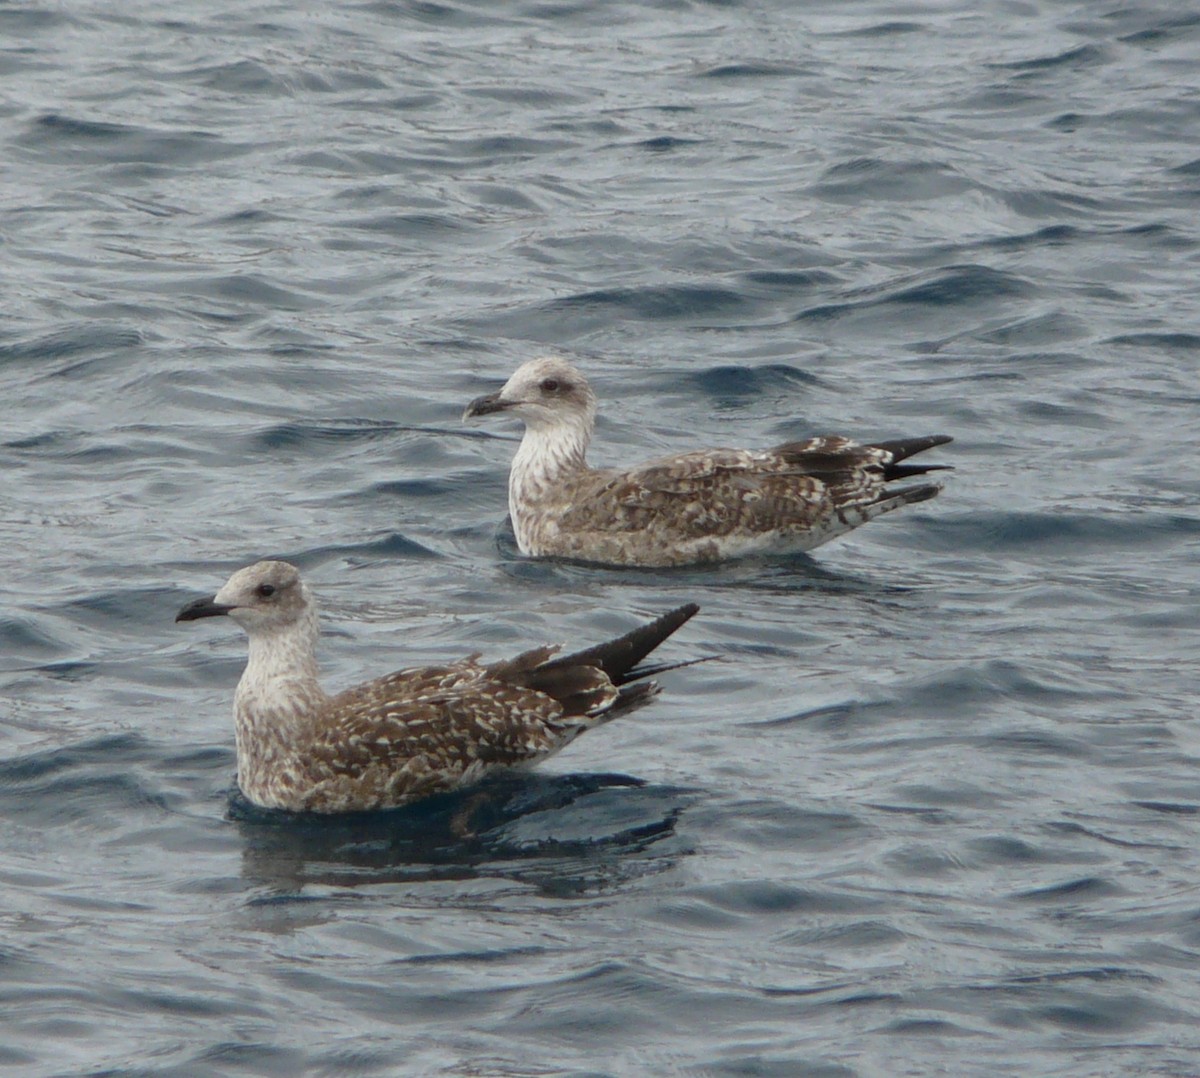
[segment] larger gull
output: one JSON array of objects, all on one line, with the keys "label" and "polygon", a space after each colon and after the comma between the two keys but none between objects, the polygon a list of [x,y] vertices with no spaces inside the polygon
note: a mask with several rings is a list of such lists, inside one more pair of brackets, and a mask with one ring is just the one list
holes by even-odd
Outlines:
[{"label": "larger gull", "polygon": [[840,435],[819,436],[762,450],[710,449],[666,457],[629,469],[592,469],[585,460],[596,418],[596,397],[583,374],[559,357],[543,357],[522,364],[499,392],[477,398],[468,405],[463,418],[508,413],[523,419],[526,431],[512,462],[509,481],[509,509],[519,550],[526,555],[565,557],[604,564],[651,567],[710,563],[739,556],[807,551],[895,508],[933,498],[942,488],[933,482],[897,487],[888,485],[944,466],[900,463],[920,452],[952,441],[949,436],[935,435],[862,445]]},{"label": "larger gull", "polygon": [[227,615],[249,634],[249,660],[235,693],[238,786],[249,801],[264,808],[333,813],[393,807],[472,783],[492,771],[532,764],[562,749],[581,733],[645,701],[657,691],[657,683],[640,679],[684,663],[639,668],[639,663],[699,610],[695,604],[686,604],[618,638],[557,659],[558,646],[538,647],[506,661],[482,664],[477,654],[441,665],[405,669],[329,696],[319,684],[315,654],[318,632],[317,608],[297,569],[285,561],[262,561],[237,571],[215,595],[190,602],[179,611],[176,622]]}]

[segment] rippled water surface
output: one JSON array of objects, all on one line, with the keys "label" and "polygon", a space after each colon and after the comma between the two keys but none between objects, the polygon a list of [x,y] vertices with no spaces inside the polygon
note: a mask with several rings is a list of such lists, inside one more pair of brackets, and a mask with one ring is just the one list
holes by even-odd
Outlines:
[{"label": "rippled water surface", "polygon": [[[1200,467],[1200,18],[1179,3],[889,2],[427,3],[33,3],[0,3],[0,136],[3,140],[0,487],[0,1065],[15,1075],[1190,1075],[1200,1072],[1200,739],[1195,711]],[[703,607],[662,654],[721,659],[670,674],[654,706],[591,734],[536,773],[390,814],[300,825],[257,812],[234,797],[230,699],[245,645],[231,624],[173,625],[177,606],[264,554],[296,560],[323,601],[325,674],[331,685],[477,649],[496,657],[545,641],[592,642],[686,599]],[[518,559],[502,523],[514,430],[502,422],[462,428],[461,407],[545,349],[583,365],[604,401],[593,461],[610,464],[708,444],[761,446],[830,429],[864,437],[952,433],[946,492],[804,557],[703,571],[610,571]]]}]

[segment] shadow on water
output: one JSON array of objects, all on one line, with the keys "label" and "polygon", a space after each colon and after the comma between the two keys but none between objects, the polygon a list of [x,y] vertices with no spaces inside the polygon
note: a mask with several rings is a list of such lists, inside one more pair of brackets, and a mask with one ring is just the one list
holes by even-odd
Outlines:
[{"label": "shadow on water", "polygon": [[243,873],[254,884],[273,889],[272,899],[295,898],[305,886],[356,887],[366,885],[494,878],[518,881],[544,894],[560,897],[582,896],[663,869],[687,852],[676,839],[676,822],[696,796],[683,788],[649,784],[620,774],[543,775],[531,772],[500,775],[468,790],[440,796],[397,809],[328,817],[260,809],[235,792],[228,813],[244,840]]},{"label": "shadow on water", "polygon": [[813,591],[833,595],[855,595],[884,598],[901,595],[918,589],[911,586],[895,584],[870,575],[858,575],[829,569],[807,553],[797,553],[745,558],[708,566],[700,565],[648,568],[615,566],[565,558],[532,558],[522,555],[517,547],[510,520],[506,519],[496,530],[495,541],[500,557],[500,568],[506,575],[523,582],[577,588],[583,582],[655,588],[669,585],[681,588],[760,590],[780,595],[800,591]]}]

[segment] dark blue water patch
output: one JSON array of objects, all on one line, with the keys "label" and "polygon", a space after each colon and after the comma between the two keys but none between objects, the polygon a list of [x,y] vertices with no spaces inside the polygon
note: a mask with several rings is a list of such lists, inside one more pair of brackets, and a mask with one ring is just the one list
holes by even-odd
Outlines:
[{"label": "dark blue water patch", "polygon": [[33,752],[22,757],[0,760],[0,778],[9,783],[52,775],[68,770],[82,762],[89,762],[102,757],[113,761],[140,762],[148,758],[148,740],[131,731],[89,739],[67,746]]},{"label": "dark blue water patch", "polygon": [[1114,430],[1119,424],[1111,414],[1110,410],[1101,404],[1087,408],[1077,405],[1069,405],[1035,399],[1020,402],[1018,408],[1022,415],[1036,423],[1048,425],[1052,424],[1073,427],[1079,430]]},{"label": "dark blue water patch", "polygon": [[478,183],[467,186],[467,191],[480,205],[525,213],[538,214],[545,212],[544,206],[535,200],[525,191],[512,185],[493,183]]},{"label": "dark blue water patch", "polygon": [[372,484],[366,491],[344,496],[340,500],[344,502],[380,499],[394,499],[417,500],[439,498],[458,493],[474,484],[470,480],[454,482],[450,477],[431,478],[386,480]]},{"label": "dark blue water patch", "polygon": [[1093,218],[1097,215],[1115,208],[1111,203],[1097,197],[1059,190],[1044,189],[1015,189],[995,192],[1005,205],[1016,214],[1032,218],[1060,218],[1064,216],[1072,216],[1082,218]]},{"label": "dark blue water patch", "polygon": [[14,142],[35,152],[40,158],[69,164],[96,163],[168,164],[177,168],[246,154],[255,148],[245,144],[229,143],[218,135],[198,130],[161,130],[116,123],[85,120],[57,113],[50,113],[37,118]]},{"label": "dark blue water patch", "polygon": [[1088,126],[1100,118],[1073,112],[1067,112],[1054,117],[1043,124],[1047,129],[1065,133],[1073,133]]},{"label": "dark blue water patch", "polygon": [[764,396],[774,397],[798,395],[809,387],[823,385],[821,379],[811,373],[788,364],[775,363],[757,366],[731,365],[711,367],[701,371],[682,375],[685,385],[676,388],[697,393],[723,407],[738,407]]},{"label": "dark blue water patch", "polygon": [[804,710],[773,718],[745,722],[741,725],[764,727],[784,727],[796,725],[811,725],[815,730],[842,733],[877,721],[871,717],[877,714],[886,721],[891,712],[892,704],[885,702],[848,701]]},{"label": "dark blue water patch", "polygon": [[1103,966],[1051,972],[1011,976],[997,987],[1004,988],[1009,987],[1042,986],[1079,983],[1094,984],[1143,983],[1148,984],[1160,984],[1162,979],[1139,970],[1117,966]]},{"label": "dark blue water patch", "polygon": [[488,10],[487,6],[440,3],[429,0],[374,0],[363,5],[361,10],[402,27],[410,23],[438,27],[456,27],[462,29],[478,30],[482,27],[512,25],[521,21],[506,11],[502,14]]},{"label": "dark blue water patch", "polygon": [[195,297],[204,297],[236,303],[241,308],[300,311],[310,309],[315,301],[310,296],[286,289],[261,274],[253,273],[238,273],[175,278],[165,286],[165,291]]},{"label": "dark blue water patch", "polygon": [[500,164],[514,163],[556,154],[562,151],[578,148],[578,143],[571,139],[494,134],[483,137],[456,141],[439,141],[440,152],[446,157],[457,159],[462,166],[474,169],[491,167]]},{"label": "dark blue water patch", "polygon": [[526,105],[539,109],[555,106],[562,107],[585,103],[590,100],[586,95],[570,91],[563,87],[548,88],[544,86],[483,86],[469,88],[464,91],[464,96],[516,105]]},{"label": "dark blue water patch", "polygon": [[688,285],[663,285],[591,291],[556,299],[545,305],[548,310],[583,308],[609,309],[620,315],[651,320],[724,315],[743,310],[749,305],[746,297],[735,290],[718,286]]},{"label": "dark blue water patch", "polygon": [[[1022,662],[1006,659],[995,659],[956,666],[949,664],[935,675],[905,686],[900,692],[901,706],[923,715],[953,714],[979,716],[996,709],[1008,714],[1011,701],[1022,701],[1037,714],[1073,703],[1083,703],[1112,697],[1111,690],[1100,688],[1080,674],[1071,681],[1059,668],[1040,670],[1036,662],[1023,658]],[[987,743],[1076,757],[1090,752],[1082,742],[1041,731],[1008,729],[984,738]]]},{"label": "dark blue water patch", "polygon": [[[1153,25],[1121,36],[1117,39],[1125,44],[1157,45],[1177,40],[1190,40],[1196,36],[1194,32],[1200,24],[1200,15],[1190,13],[1174,16],[1169,16],[1159,21],[1155,21]],[[1130,8],[1130,14],[1138,18],[1151,13]]]},{"label": "dark blue water patch", "polygon": [[352,567],[387,561],[440,560],[444,555],[398,532],[390,532],[381,536],[358,543],[324,545],[283,554],[278,557],[294,564],[303,571],[308,571],[331,562],[344,561]]},{"label": "dark blue water patch", "polygon": [[[301,151],[292,155],[289,160],[293,166],[324,173],[341,174],[348,176],[359,176],[361,172],[360,162],[347,153],[342,153],[323,148],[318,150]],[[246,211],[250,216],[247,224],[268,223],[274,220],[286,220],[282,217],[262,211]],[[344,198],[346,194],[342,193],[333,197]],[[231,223],[238,223],[234,214]]]},{"label": "dark blue water patch", "polygon": [[1052,885],[1014,893],[1011,898],[1018,901],[1045,904],[1074,906],[1099,902],[1108,898],[1124,895],[1125,890],[1106,879],[1096,877],[1083,877]]},{"label": "dark blue water patch", "polygon": [[973,1037],[979,1035],[975,1030],[941,1019],[913,1019],[897,1019],[883,1027],[882,1032],[904,1036],[926,1036],[939,1038],[952,1037]]},{"label": "dark blue water patch", "polygon": [[1170,352],[1178,352],[1193,353],[1200,349],[1200,335],[1186,332],[1145,332],[1133,334],[1125,334],[1112,337],[1101,343],[1106,344],[1128,345],[1141,348],[1152,348]]},{"label": "dark blue water patch", "polygon": [[[937,826],[951,825],[957,821],[955,815],[944,809],[922,804],[903,804],[872,802],[865,802],[866,807],[878,812],[893,815],[912,817],[920,820],[922,825]],[[914,795],[917,800],[926,795],[921,787],[902,792]]]},{"label": "dark blue water patch", "polygon": [[89,21],[63,11],[34,6],[30,4],[22,4],[0,8],[0,32],[6,41],[28,41],[28,35],[46,32],[63,33],[69,27],[80,31],[89,26]]},{"label": "dark blue water patch", "polygon": [[843,279],[831,272],[824,270],[805,269],[801,270],[754,270],[741,275],[741,279],[751,286],[761,286],[776,295],[788,295],[841,284]]},{"label": "dark blue water patch", "polygon": [[233,62],[190,69],[182,75],[184,80],[217,90],[224,94],[250,97],[265,94],[288,97],[305,93],[332,93],[348,89],[382,89],[385,85],[378,79],[359,74],[348,82],[340,78],[333,81],[312,70],[294,66],[279,71],[257,60],[243,59]]},{"label": "dark blue water patch", "polygon": [[893,307],[918,308],[932,307],[969,308],[974,314],[982,305],[1030,297],[1033,292],[1028,280],[1011,273],[976,264],[945,267],[926,275],[919,283],[879,287],[869,298],[853,299],[811,307],[794,316],[795,321],[831,320],[854,314]]},{"label": "dark blue water patch", "polygon": [[[900,944],[907,938],[904,932],[883,920],[867,919],[834,924],[826,923],[782,934],[779,941],[790,946],[838,950],[842,948],[875,950],[889,948]],[[829,912],[844,913],[843,909],[836,907]]]},{"label": "dark blue water patch", "polygon": [[999,864],[1004,865],[1048,863],[1059,863],[1058,856],[1028,842],[1009,835],[999,835],[969,840],[966,844],[967,849],[976,855],[975,861],[980,864]]},{"label": "dark blue water patch", "polygon": [[[102,444],[85,444],[90,436],[82,432],[69,432],[53,431],[41,436],[15,441],[9,448],[31,451],[28,455],[43,459],[57,459],[77,465],[109,465],[123,461],[144,459],[144,446],[138,447],[116,439]],[[44,450],[53,444],[57,450],[52,454],[45,454]]]},{"label": "dark blue water patch", "polygon": [[815,72],[809,67],[798,64],[758,61],[724,64],[710,67],[697,72],[695,77],[718,80],[750,79],[807,76],[814,76]]},{"label": "dark blue water patch", "polygon": [[88,826],[92,831],[104,827],[109,823],[150,812],[156,814],[170,810],[170,799],[147,775],[157,751],[140,735],[125,733],[94,738],[58,748],[38,751],[0,761],[0,815],[26,827]]},{"label": "dark blue water patch", "polygon": [[[1083,836],[1096,842],[1122,849],[1156,849],[1177,850],[1181,848],[1177,845],[1157,842],[1142,842],[1117,838],[1111,835],[1105,834],[1094,828],[1089,828],[1070,821],[1049,821],[1040,828],[1045,832],[1057,835]],[[1144,802],[1132,802],[1140,807],[1146,807]]]},{"label": "dark blue water patch", "polygon": [[289,220],[285,216],[260,207],[254,207],[237,210],[229,213],[223,213],[213,217],[205,222],[221,230],[228,228],[240,229],[246,226],[268,225],[283,222]]},{"label": "dark blue water patch", "polygon": [[959,115],[968,116],[973,123],[983,116],[1018,112],[1022,115],[1037,114],[1049,104],[1048,96],[1027,86],[1014,86],[1008,82],[968,92],[962,99],[955,102]]},{"label": "dark blue water patch", "polygon": [[1194,177],[1200,177],[1200,157],[1181,165],[1173,167],[1167,171],[1173,174]]},{"label": "dark blue water patch", "polygon": [[971,985],[965,994],[989,998],[991,1007],[997,1009],[996,1021],[1004,1029],[1038,1028],[1043,1025],[1078,1033],[1092,1033],[1110,1038],[1137,1030],[1152,1022],[1176,1022],[1187,1025],[1187,1017],[1159,1000],[1159,986],[1163,981],[1136,970],[1101,967],[1011,978],[995,984]]},{"label": "dark blue water patch", "polygon": [[857,1078],[862,1072],[850,1067],[826,1061],[814,1056],[781,1054],[776,1052],[751,1054],[731,1058],[707,1059],[697,1063],[692,1073],[709,1078]]},{"label": "dark blue water patch", "polygon": [[883,302],[904,305],[930,305],[975,304],[982,300],[1028,296],[1033,292],[1028,281],[1011,273],[980,265],[951,266],[926,281],[891,293]]},{"label": "dark blue water patch", "polygon": [[107,632],[114,631],[114,623],[125,623],[132,626],[145,627],[147,611],[163,609],[171,606],[179,596],[174,590],[166,587],[145,587],[133,585],[125,588],[97,592],[82,598],[65,601],[57,605],[56,609],[65,613],[76,623]]},{"label": "dark blue water patch", "polygon": [[[985,343],[1011,347],[1039,345],[1053,345],[1066,341],[1091,338],[1094,330],[1085,320],[1060,310],[1039,314],[1021,317],[1001,325],[971,334],[971,338]],[[1092,419],[1098,425],[1111,425],[1111,416],[1093,414]]]},{"label": "dark blue water patch", "polygon": [[948,165],[924,160],[898,161],[875,158],[859,158],[827,168],[820,181],[807,189],[807,193],[816,198],[849,202],[857,204],[865,200],[884,202],[933,200],[952,197],[973,188],[972,182]]},{"label": "dark blue water patch", "polygon": [[929,28],[924,23],[901,20],[891,20],[844,30],[836,30],[821,33],[817,36],[833,38],[853,38],[872,39],[927,32]]},{"label": "dark blue water patch", "polygon": [[1033,76],[1045,72],[1056,73],[1059,69],[1076,70],[1109,63],[1112,58],[1108,50],[1096,45],[1082,45],[1051,56],[1033,59],[1007,62],[989,62],[985,66],[995,69],[1017,72],[1019,77]]},{"label": "dark blue water patch", "polygon": [[21,1050],[7,1046],[0,1046],[0,1064],[15,1066],[19,1066],[33,1064],[37,1063],[37,1057]]},{"label": "dark blue water patch", "polygon": [[244,439],[244,448],[247,453],[257,454],[281,450],[304,448],[315,454],[325,454],[329,446],[365,444],[388,440],[398,432],[414,430],[384,421],[352,419],[335,423],[295,422],[283,423],[253,432]]},{"label": "dark blue water patch", "polygon": [[748,847],[764,849],[789,849],[813,853],[844,848],[870,826],[852,813],[803,809],[768,797],[723,804],[720,808],[720,825],[723,833]]},{"label": "dark blue water patch", "polygon": [[1194,803],[1186,803],[1146,800],[1138,800],[1131,803],[1137,806],[1156,813],[1179,816],[1193,816],[1200,815],[1200,804]]},{"label": "dark blue water patch", "polygon": [[1023,550],[1038,551],[1041,557],[1051,554],[1070,558],[1075,563],[1085,554],[1126,549],[1131,551],[1171,546],[1200,534],[1200,518],[1182,514],[1146,512],[1135,513],[1025,512],[984,511],[940,519],[937,531],[927,536],[925,541],[935,549],[947,551],[969,549],[979,552],[1013,554]]},{"label": "dark blue water patch", "polygon": [[741,916],[766,915],[771,916],[835,912],[861,912],[880,908],[880,903],[866,897],[796,887],[767,879],[734,881],[690,888],[687,893],[691,900],[702,899],[717,909]]},{"label": "dark blue water patch", "polygon": [[80,682],[94,678],[99,670],[99,664],[91,662],[78,660],[63,660],[41,664],[35,667],[38,673],[50,679],[71,682]]},{"label": "dark blue water patch", "polygon": [[[139,330],[89,323],[57,330],[52,333],[26,340],[0,344],[0,363],[33,362],[66,359],[85,353],[89,356],[88,362],[92,362],[98,352],[105,354],[133,349],[144,343],[145,338]],[[72,365],[45,371],[45,377],[72,377],[82,368]]]},{"label": "dark blue water patch", "polygon": [[[965,246],[970,248],[1006,251],[1040,250],[1062,246],[1088,238],[1094,234],[1079,227],[1061,223],[1045,226],[1022,234],[984,237]],[[943,259],[954,251],[964,249],[963,245],[957,245],[939,248]]]},{"label": "dark blue water patch", "polygon": [[[38,55],[34,49],[19,50],[15,49],[6,49],[0,53],[0,79],[10,79],[15,77],[32,78],[38,73],[52,70],[53,66],[44,56]],[[4,33],[3,24],[0,22],[0,34]]]},{"label": "dark blue water patch", "polygon": [[636,147],[656,153],[664,153],[690,146],[702,144],[702,140],[690,138],[685,138],[663,135],[635,142]]},{"label": "dark blue water patch", "polygon": [[1115,230],[1112,234],[1123,238],[1145,240],[1147,249],[1158,250],[1194,251],[1200,244],[1192,233],[1157,220]]},{"label": "dark blue water patch", "polygon": [[181,751],[168,752],[159,758],[158,763],[160,769],[169,772],[176,772],[189,776],[204,773],[232,773],[236,762],[234,751],[230,748],[210,746],[189,747]]},{"label": "dark blue water patch", "polygon": [[50,656],[61,656],[67,649],[63,642],[27,615],[0,617],[0,667],[7,669],[24,669],[31,661],[43,661]]},{"label": "dark blue water patch", "polygon": [[611,334],[615,323],[625,321],[680,322],[697,326],[729,327],[746,325],[758,316],[763,303],[754,296],[735,289],[714,285],[650,285],[642,287],[602,289],[554,299],[549,302],[514,308],[502,308],[461,320],[461,327],[478,336],[501,336],[546,343],[555,348],[565,339],[574,339],[578,348],[591,334]]},{"label": "dark blue water patch", "polygon": [[942,878],[959,874],[964,866],[957,856],[943,849],[934,847],[924,842],[907,844],[890,850],[882,860],[897,877],[907,880],[924,880]]},{"label": "dark blue water patch", "polygon": [[400,238],[417,239],[430,242],[443,243],[453,237],[466,238],[477,233],[479,226],[462,218],[441,214],[416,212],[412,213],[392,213],[341,221],[340,227],[366,232],[376,232]]}]

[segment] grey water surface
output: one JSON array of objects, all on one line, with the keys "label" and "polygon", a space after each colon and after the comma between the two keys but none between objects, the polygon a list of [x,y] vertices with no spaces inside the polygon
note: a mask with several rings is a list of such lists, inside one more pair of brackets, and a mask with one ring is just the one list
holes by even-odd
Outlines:
[{"label": "grey water surface", "polygon": [[[657,2],[9,2],[0,2],[0,473],[0,1066],[11,1075],[1192,1075],[1200,1073],[1200,733],[1196,713],[1200,516],[1200,14],[1177,2],[664,0]],[[255,811],[236,797],[230,702],[245,646],[232,624],[173,625],[178,606],[262,555],[295,560],[322,599],[329,686],[475,650],[496,657],[551,640],[587,645],[687,599],[703,607],[661,656],[720,659],[668,674],[653,706],[589,735],[537,772],[391,814],[301,823]],[[621,571],[521,560],[504,526],[513,425],[460,425],[461,408],[530,356],[552,349],[586,368],[604,403],[592,461],[613,464],[706,445],[763,446],[825,430],[867,438],[949,433],[945,492],[806,556],[698,571]]]}]

